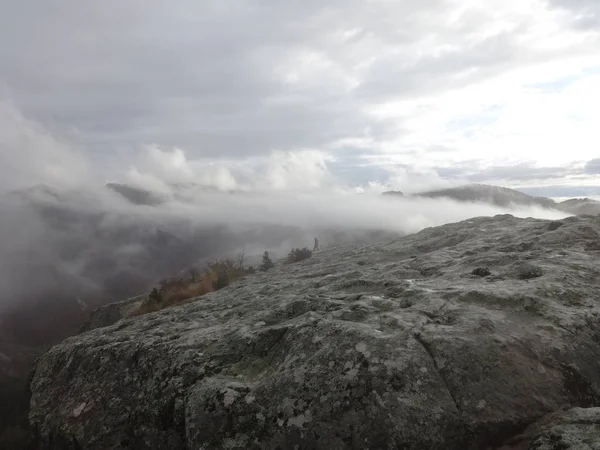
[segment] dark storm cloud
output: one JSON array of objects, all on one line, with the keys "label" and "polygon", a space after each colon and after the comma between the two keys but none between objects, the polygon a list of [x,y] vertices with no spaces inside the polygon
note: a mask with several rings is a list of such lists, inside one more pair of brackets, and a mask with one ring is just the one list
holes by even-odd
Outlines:
[{"label": "dark storm cloud", "polygon": [[[285,82],[280,67],[296,57],[297,52],[327,44],[329,31],[335,31],[328,10],[339,11],[342,2],[333,2],[326,9],[316,2],[276,5],[263,3],[227,2],[104,2],[94,4],[76,1],[40,3],[27,0],[4,5],[0,21],[0,73],[20,107],[39,120],[68,128],[75,127],[86,143],[108,146],[146,142],[195,148],[205,155],[249,155],[280,147],[316,145],[350,135],[369,122],[356,101],[325,79],[318,80],[321,86],[297,89]],[[343,19],[337,27],[344,28]]]}]

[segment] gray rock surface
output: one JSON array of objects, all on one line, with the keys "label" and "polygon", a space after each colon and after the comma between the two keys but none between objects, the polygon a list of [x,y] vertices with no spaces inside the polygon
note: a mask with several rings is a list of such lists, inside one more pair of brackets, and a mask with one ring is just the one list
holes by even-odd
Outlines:
[{"label": "gray rock surface", "polygon": [[589,450],[600,449],[600,408],[574,408],[567,411],[560,411],[548,415],[528,428],[523,434],[513,439],[499,450]]},{"label": "gray rock surface", "polygon": [[[565,408],[598,406],[600,399],[600,288],[599,266],[600,218],[573,217],[562,220],[563,225],[550,231],[548,222],[505,215],[431,228],[385,245],[354,245],[327,249],[303,262],[254,275],[192,303],[119,322],[67,339],[39,359],[33,378],[30,418],[41,449],[372,449],[493,449],[505,445],[542,417]],[[478,266],[490,269],[486,278],[471,274]]]},{"label": "gray rock surface", "polygon": [[147,296],[145,295],[140,295],[121,302],[117,302],[105,305],[98,308],[92,312],[88,321],[82,328],[82,332],[112,325],[122,319],[130,316],[133,311],[137,310]]}]

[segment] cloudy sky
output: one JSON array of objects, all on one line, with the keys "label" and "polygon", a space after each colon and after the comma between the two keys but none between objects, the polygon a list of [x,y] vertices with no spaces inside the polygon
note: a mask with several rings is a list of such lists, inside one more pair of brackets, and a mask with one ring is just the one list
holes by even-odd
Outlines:
[{"label": "cloudy sky", "polygon": [[233,189],[258,183],[280,189],[337,185],[380,184],[409,191],[452,183],[477,182],[529,188],[540,194],[561,196],[570,189],[594,193],[600,168],[600,1],[592,0],[291,0],[283,2],[256,0],[161,1],[157,0],[0,0],[0,186],[13,188],[36,182],[124,181],[157,188],[166,182],[193,182]]}]

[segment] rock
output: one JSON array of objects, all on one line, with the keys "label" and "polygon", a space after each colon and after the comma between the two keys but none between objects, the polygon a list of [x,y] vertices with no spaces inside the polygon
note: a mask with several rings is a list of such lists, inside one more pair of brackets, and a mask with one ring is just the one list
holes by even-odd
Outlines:
[{"label": "rock", "polygon": [[585,244],[585,250],[588,251],[600,251],[600,241],[593,241]]},{"label": "rock", "polygon": [[[570,217],[559,230],[547,234],[548,221],[502,215],[431,228],[384,245],[341,246],[325,250],[298,265],[282,266],[247,278],[193,302],[88,331],[58,344],[38,360],[31,384],[30,420],[41,450],[125,448],[182,449],[303,449],[388,448],[459,450],[499,448],[545,415],[565,409],[600,407],[600,283],[596,261],[585,248],[600,233],[600,218]],[[496,275],[483,284],[478,277],[465,276],[475,267],[487,267]],[[518,278],[524,267],[543,269],[543,276]],[[519,250],[522,242],[533,243],[527,253]]]},{"label": "rock", "polygon": [[87,323],[82,327],[81,332],[88,331],[97,328],[110,326],[120,320],[129,317],[131,313],[138,309],[147,296],[145,295],[141,295],[121,302],[117,302],[105,305],[93,311]]},{"label": "rock", "polygon": [[554,231],[563,226],[564,224],[563,222],[559,221],[552,221],[554,222],[550,222],[547,229],[549,230],[547,231]]},{"label": "rock", "polygon": [[567,411],[561,411],[547,415],[539,421],[532,425],[521,435],[512,439],[498,450],[577,450],[596,449],[600,448],[600,408],[574,408]]},{"label": "rock", "polygon": [[517,275],[519,279],[524,280],[528,280],[539,277],[543,276],[544,272],[540,267],[537,267],[530,264],[522,264],[518,269],[518,273]]},{"label": "rock", "polygon": [[477,268],[472,271],[472,275],[478,276],[481,277],[485,277],[491,275],[491,271],[488,268],[484,267],[480,267],[478,268]]}]

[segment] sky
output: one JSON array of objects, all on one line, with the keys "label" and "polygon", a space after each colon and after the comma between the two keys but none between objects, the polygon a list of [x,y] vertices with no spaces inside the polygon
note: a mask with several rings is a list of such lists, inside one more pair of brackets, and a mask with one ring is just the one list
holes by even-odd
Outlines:
[{"label": "sky", "polygon": [[37,183],[65,184],[125,182],[159,190],[172,183],[194,183],[226,189],[323,189],[344,186],[412,191],[463,183],[485,183],[521,188],[540,195],[568,196],[570,191],[600,194],[600,4],[597,0],[377,0],[284,1],[247,0],[161,1],[0,0],[0,188],[14,189]]}]

